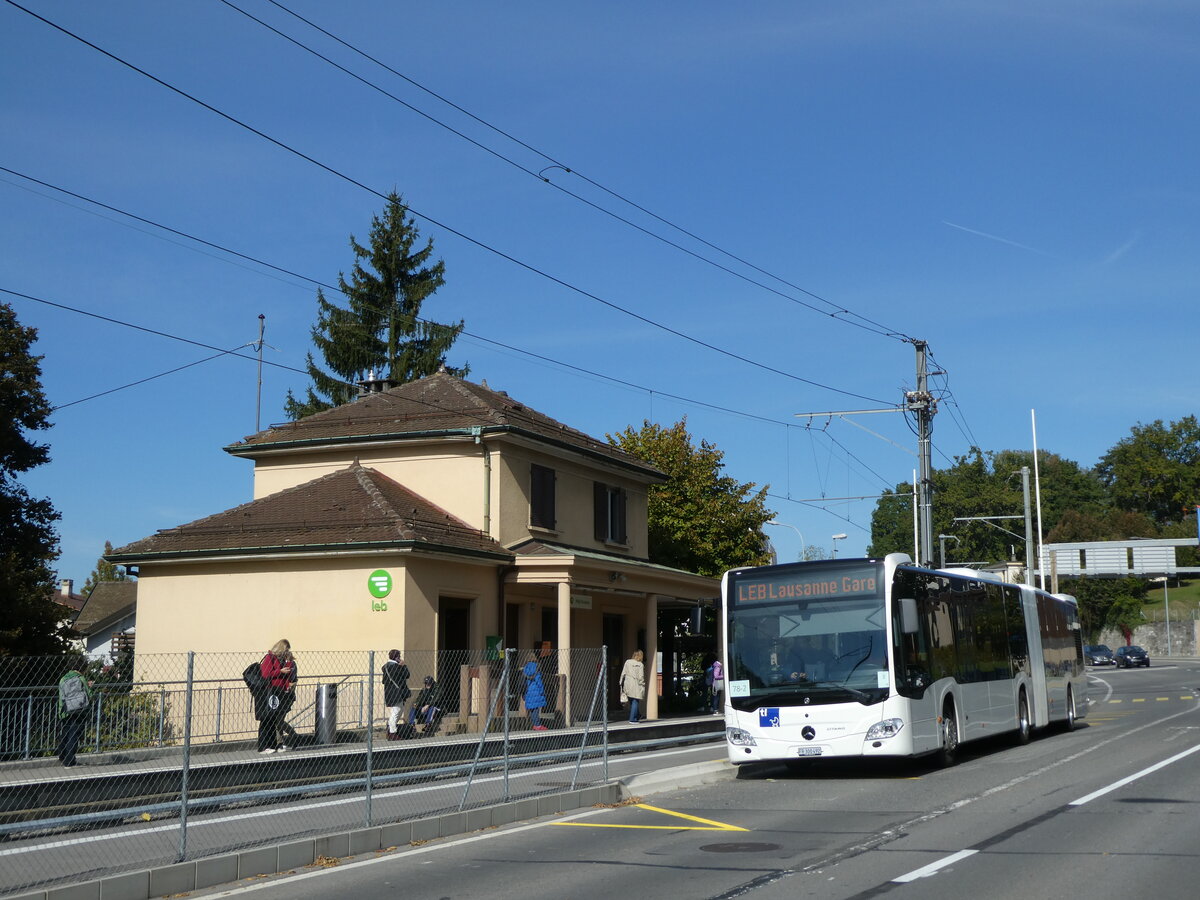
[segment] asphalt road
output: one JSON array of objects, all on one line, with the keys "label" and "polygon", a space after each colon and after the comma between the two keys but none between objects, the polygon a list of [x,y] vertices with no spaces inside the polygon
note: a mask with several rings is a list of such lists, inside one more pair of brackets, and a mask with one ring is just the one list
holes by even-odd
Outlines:
[{"label": "asphalt road", "polygon": [[[706,898],[855,898],[888,895],[903,898],[1019,897],[1152,895],[1158,900],[1196,897],[1196,836],[1200,825],[1200,665],[1156,665],[1148,669],[1093,672],[1091,709],[1084,725],[1074,732],[1044,731],[1024,748],[1002,740],[966,746],[956,767],[942,771],[922,762],[881,766],[823,760],[800,773],[777,767],[749,772],[719,784],[660,793],[618,808],[596,809],[357,858],[239,886],[193,893],[192,897],[258,895],[257,900],[301,900],[339,896],[445,898],[604,898],[632,896]],[[722,755],[715,747],[699,755],[711,759]]]}]

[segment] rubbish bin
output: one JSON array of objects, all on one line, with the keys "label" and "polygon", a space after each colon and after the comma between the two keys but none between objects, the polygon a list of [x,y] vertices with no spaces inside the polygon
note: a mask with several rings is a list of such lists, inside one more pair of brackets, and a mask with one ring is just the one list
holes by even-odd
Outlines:
[{"label": "rubbish bin", "polygon": [[315,739],[317,744],[330,744],[336,742],[337,726],[337,684],[320,684],[316,686],[315,708]]}]

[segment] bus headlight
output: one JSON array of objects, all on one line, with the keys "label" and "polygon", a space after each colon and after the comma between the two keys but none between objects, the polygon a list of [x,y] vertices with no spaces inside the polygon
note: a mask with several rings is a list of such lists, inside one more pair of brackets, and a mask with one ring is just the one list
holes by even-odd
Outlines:
[{"label": "bus headlight", "polygon": [[734,727],[727,727],[726,733],[728,742],[734,745],[745,746],[757,746],[755,739],[749,732],[743,729]]},{"label": "bus headlight", "polygon": [[872,725],[868,730],[865,737],[866,740],[878,740],[891,738],[896,736],[903,727],[903,720],[898,718],[888,718]]}]

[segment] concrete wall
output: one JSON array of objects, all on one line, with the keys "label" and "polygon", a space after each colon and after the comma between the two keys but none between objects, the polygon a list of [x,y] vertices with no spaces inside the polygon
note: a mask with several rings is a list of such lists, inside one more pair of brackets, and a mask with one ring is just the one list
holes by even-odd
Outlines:
[{"label": "concrete wall", "polygon": [[[1167,627],[1165,622],[1148,623],[1134,629],[1131,643],[1144,647],[1150,655],[1152,662],[1155,658],[1169,656],[1193,657],[1198,655],[1197,650],[1200,645],[1200,622],[1189,619],[1173,620],[1170,627],[1171,647],[1169,654],[1167,648]],[[1101,632],[1099,643],[1103,643],[1114,649],[1126,643],[1123,635],[1114,629]]]}]

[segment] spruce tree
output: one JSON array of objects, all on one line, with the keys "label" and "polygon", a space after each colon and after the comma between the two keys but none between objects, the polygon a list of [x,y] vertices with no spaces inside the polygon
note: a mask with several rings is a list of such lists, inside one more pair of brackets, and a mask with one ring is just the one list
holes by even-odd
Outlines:
[{"label": "spruce tree", "polygon": [[51,408],[40,386],[40,357],[30,353],[37,330],[21,326],[10,305],[0,302],[0,657],[46,655],[66,650],[66,631],[59,626],[60,611],[53,601],[55,573],[50,569],[59,552],[54,524],[60,517],[48,500],[30,497],[16,476],[49,461],[48,446],[31,441],[26,432],[49,429]]},{"label": "spruce tree", "polygon": [[[422,304],[444,283],[444,261],[430,262],[434,247],[431,239],[419,248],[420,232],[398,193],[392,192],[382,213],[373,217],[368,248],[349,238],[355,261],[349,280],[339,273],[339,286],[348,306],[333,304],[320,289],[317,295],[317,322],[311,331],[314,345],[330,371],[323,371],[309,352],[306,365],[313,383],[303,400],[297,400],[289,390],[284,412],[292,421],[352,400],[357,394],[356,382],[368,372],[401,384],[430,375],[444,366],[446,355],[465,324],[443,325],[419,319]],[[465,375],[469,369],[447,369],[454,375]]]}]

